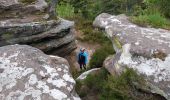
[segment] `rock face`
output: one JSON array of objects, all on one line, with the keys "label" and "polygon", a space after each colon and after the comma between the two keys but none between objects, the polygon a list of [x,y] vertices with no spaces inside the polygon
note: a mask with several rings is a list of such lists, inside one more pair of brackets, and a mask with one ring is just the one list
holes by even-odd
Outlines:
[{"label": "rock face", "polygon": [[104,13],[97,17],[93,23],[95,27],[99,27],[100,28],[105,29],[106,32],[108,37],[112,40],[113,46],[117,54],[113,56],[108,58],[105,62],[105,66],[111,74],[119,74],[126,68],[124,67],[129,67],[134,69],[140,74],[144,76],[148,82],[149,82],[158,88],[159,88],[159,92],[158,89],[156,91],[152,91],[154,94],[154,92],[159,94],[163,96],[167,99],[170,100],[170,85],[169,87],[170,79],[170,31],[162,29],[148,28],[141,27],[134,24],[129,21],[127,16],[123,15],[121,15],[115,16]]},{"label": "rock face", "polygon": [[0,3],[0,10],[1,16],[0,14],[0,19],[5,18],[13,18],[21,16],[23,16],[39,12],[39,11],[43,12],[48,6],[48,4],[44,1],[46,0],[1,0]]},{"label": "rock face", "polygon": [[1,14],[0,19],[0,46],[16,44],[27,44],[42,50],[43,51],[48,54],[56,54],[60,56],[64,56],[73,51],[76,47],[74,40],[74,22],[73,22],[58,18],[57,20],[53,19],[54,20],[48,20],[48,15],[45,10],[48,6],[46,2],[43,0],[1,0],[0,3],[0,10]]},{"label": "rock face", "polygon": [[77,95],[74,90],[75,81],[74,80],[69,72],[69,66],[67,61],[63,58],[62,58],[55,56],[50,56],[45,54],[41,51],[38,49],[29,46],[23,45],[12,45],[8,46],[0,47],[0,100],[53,100],[80,100],[80,99]]}]

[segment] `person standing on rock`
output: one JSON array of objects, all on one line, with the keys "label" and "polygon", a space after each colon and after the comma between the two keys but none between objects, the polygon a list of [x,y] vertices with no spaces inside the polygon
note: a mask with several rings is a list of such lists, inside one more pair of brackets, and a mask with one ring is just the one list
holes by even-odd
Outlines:
[{"label": "person standing on rock", "polygon": [[81,48],[79,53],[78,56],[78,62],[80,66],[81,71],[83,68],[86,69],[86,65],[88,61],[88,55],[86,51],[85,52],[85,48]]}]

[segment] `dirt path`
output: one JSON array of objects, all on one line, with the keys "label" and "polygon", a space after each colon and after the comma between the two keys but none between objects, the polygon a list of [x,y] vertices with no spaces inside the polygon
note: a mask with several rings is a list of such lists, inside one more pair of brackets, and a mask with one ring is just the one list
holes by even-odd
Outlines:
[{"label": "dirt path", "polygon": [[71,54],[66,57],[65,57],[69,62],[71,67],[73,67],[78,70],[80,70],[79,66],[77,62],[77,56],[80,50],[80,48],[85,48],[88,53],[89,57],[88,55],[88,64],[89,62],[91,58],[91,57],[97,48],[100,48],[100,45],[98,44],[92,44],[87,42],[83,42],[78,39],[83,38],[83,33],[79,32],[81,31],[76,31],[75,33],[76,39],[77,49],[71,53]]}]

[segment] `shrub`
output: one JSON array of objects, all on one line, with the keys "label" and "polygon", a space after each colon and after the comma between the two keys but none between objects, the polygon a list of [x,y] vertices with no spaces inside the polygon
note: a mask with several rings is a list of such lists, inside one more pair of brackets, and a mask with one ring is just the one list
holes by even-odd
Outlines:
[{"label": "shrub", "polygon": [[95,95],[97,99],[98,100],[165,100],[159,96],[154,95],[151,93],[146,92],[148,93],[143,92],[137,88],[136,84],[133,83],[136,83],[140,85],[138,86],[145,86],[146,84],[145,80],[140,76],[132,69],[126,68],[128,69],[119,76],[113,76],[108,73],[106,69],[102,68],[99,73],[95,74],[88,75],[86,79],[80,82],[80,80],[77,84],[79,85],[76,85],[76,90],[78,94],[81,93],[80,97],[83,98],[85,98],[89,96],[90,95]]},{"label": "shrub", "polygon": [[108,76],[108,80],[104,83],[107,84],[103,86],[103,90],[100,98],[102,99],[100,100],[105,100],[107,99],[112,100],[116,99],[117,100],[136,100],[140,98],[138,97],[136,97],[134,92],[136,92],[137,91],[134,84],[132,83],[136,82],[141,85],[145,85],[145,81],[144,80],[141,76],[137,75],[137,73],[132,69],[127,69],[124,73],[120,74],[122,75],[118,77],[116,76]]},{"label": "shrub", "polygon": [[89,87],[91,89],[93,89],[97,91],[101,91],[101,87],[104,85],[102,81],[101,83],[101,80],[106,80],[107,79],[107,75],[109,74],[107,70],[104,68],[100,68],[102,69],[98,72],[100,73],[94,74],[87,75],[89,76],[85,79],[84,84],[86,84],[88,88]]},{"label": "shrub", "polygon": [[107,75],[109,74],[106,69],[102,68],[98,73],[94,74],[92,74],[88,75],[86,79],[82,81],[76,81],[76,88],[75,86],[76,91],[79,95],[81,98],[82,98],[90,94],[93,94],[98,95],[96,94],[101,93],[101,89],[104,84],[103,84],[106,79],[107,81]]},{"label": "shrub", "polygon": [[106,44],[104,45],[100,48],[96,50],[94,54],[93,54],[91,59],[89,63],[89,64],[91,68],[102,67],[103,63],[107,56],[108,57],[110,55],[114,54],[115,53],[113,48],[111,44]]}]

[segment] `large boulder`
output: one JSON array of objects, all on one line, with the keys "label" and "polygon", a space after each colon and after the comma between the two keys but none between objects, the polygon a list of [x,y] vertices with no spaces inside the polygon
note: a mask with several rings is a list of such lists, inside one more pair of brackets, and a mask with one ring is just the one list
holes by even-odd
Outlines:
[{"label": "large boulder", "polygon": [[[3,10],[4,12],[0,18],[0,46],[16,44],[25,44],[30,45],[39,49],[43,51],[48,54],[55,54],[61,56],[65,56],[76,48],[75,42],[74,31],[74,22],[65,20],[60,18],[52,19],[48,19],[48,15],[46,11],[45,10],[48,6],[44,0],[30,0],[33,2],[29,4],[23,4],[23,2],[31,2],[28,0],[3,0],[1,1],[0,2],[0,8],[4,8],[0,10],[0,11]],[[17,14],[20,13],[27,12],[27,8],[26,11],[22,11],[24,7],[30,7],[28,11],[33,8],[37,9],[36,10],[36,13],[32,12],[24,14]],[[16,8],[15,5],[22,5],[22,7]],[[18,13],[17,12],[15,17],[14,13],[15,13],[14,9],[17,9]]]},{"label": "large boulder", "polygon": [[97,17],[93,23],[95,27],[99,27],[100,28],[105,29],[106,33],[107,36],[111,39],[113,44],[113,48],[115,49],[116,53],[115,55],[108,58],[106,60],[104,64],[106,68],[112,75],[118,74],[118,75],[127,67],[135,69],[138,73],[144,76],[146,80],[154,86],[157,87],[154,92],[159,94],[163,96],[167,99],[170,100],[170,89],[169,85],[170,81],[170,31],[168,30],[163,29],[147,28],[141,27],[130,22],[128,17],[124,15],[120,15],[116,16],[104,13]]},{"label": "large boulder", "polygon": [[80,100],[80,98],[79,98],[74,90],[75,82],[71,75],[69,71],[69,65],[67,61],[63,58],[62,58],[55,56],[50,56],[45,54],[41,51],[38,49],[25,45],[10,45],[8,46],[0,47],[0,100]]}]

